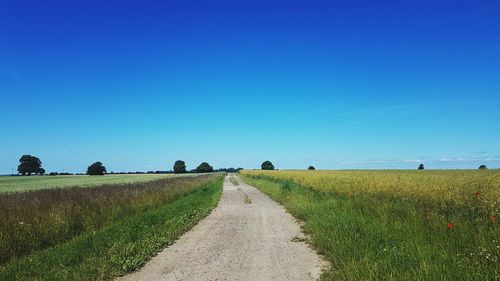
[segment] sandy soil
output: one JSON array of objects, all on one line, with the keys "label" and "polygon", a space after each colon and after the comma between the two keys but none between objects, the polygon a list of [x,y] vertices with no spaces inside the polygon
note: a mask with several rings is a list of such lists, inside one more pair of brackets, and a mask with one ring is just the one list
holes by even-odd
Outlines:
[{"label": "sandy soil", "polygon": [[218,207],[206,218],[172,245],[161,252],[140,270],[117,279],[121,281],[130,280],[250,280],[254,281],[277,280],[294,280],[301,281],[318,279],[322,268],[327,265],[321,258],[302,241],[304,237],[296,220],[280,206],[254,187],[245,184],[235,177],[239,185],[232,184],[229,176],[225,179],[222,197]]}]

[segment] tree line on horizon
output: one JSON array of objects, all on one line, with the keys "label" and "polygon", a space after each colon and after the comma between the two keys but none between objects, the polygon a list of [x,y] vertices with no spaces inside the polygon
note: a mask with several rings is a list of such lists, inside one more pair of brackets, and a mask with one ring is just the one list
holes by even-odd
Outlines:
[{"label": "tree line on horizon", "polygon": [[[172,173],[176,174],[191,173],[200,173],[223,172],[238,172],[244,168],[221,168],[216,170],[207,162],[203,162],[194,169],[187,171],[185,162],[181,160],[178,160],[174,162],[173,170],[167,171],[127,172],[112,172],[108,173],[102,162],[98,161],[89,165],[85,174],[88,175],[120,174],[161,174]],[[23,155],[19,160],[19,164],[17,170],[19,175],[26,176],[31,176],[32,174],[39,175],[45,175],[46,171],[42,166],[42,161],[37,157],[30,155]],[[47,175],[53,176],[58,175],[75,175],[72,173],[64,173],[52,172]],[[77,175],[85,175],[82,173],[77,173]]]},{"label": "tree line on horizon", "polygon": [[[173,166],[173,170],[167,171],[128,172],[113,172],[107,173],[106,167],[99,161],[95,162],[88,166],[86,174],[91,175],[118,174],[157,174],[172,173],[176,174],[193,173],[229,172],[238,172],[244,168],[223,168],[215,170],[208,162],[203,162],[194,169],[188,171],[184,160],[176,160]],[[42,166],[41,160],[37,157],[30,155],[22,155],[19,160],[19,164],[17,170],[19,175],[26,176],[30,176],[31,174],[40,175],[45,175],[46,171]],[[276,170],[272,162],[266,159],[261,165],[261,170]],[[52,172],[47,175],[53,176],[58,175],[73,175],[73,173],[64,173]],[[425,170],[424,164],[420,164],[417,168],[419,170]],[[483,170],[488,169],[486,165],[482,164],[478,169]],[[309,166],[306,170],[315,170],[315,166]],[[84,175],[81,173],[77,173],[77,175]]]}]

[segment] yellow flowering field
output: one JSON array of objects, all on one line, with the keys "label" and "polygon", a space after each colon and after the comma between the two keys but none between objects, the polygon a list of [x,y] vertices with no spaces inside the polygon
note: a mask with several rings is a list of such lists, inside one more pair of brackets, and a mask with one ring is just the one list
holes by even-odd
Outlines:
[{"label": "yellow flowering field", "polygon": [[426,170],[422,171],[414,170],[378,170],[324,171],[285,170],[281,171],[244,170],[240,172],[249,175],[263,175],[285,180],[291,180],[301,185],[318,191],[357,194],[373,195],[377,194],[410,197],[435,201],[450,201],[456,203],[468,203],[471,198],[479,196],[494,201],[500,201],[500,170]]},{"label": "yellow flowering field", "polygon": [[500,280],[500,225],[498,219],[500,215],[500,170],[376,170],[322,171],[286,170],[278,171],[242,170],[241,177],[244,181],[258,188],[285,207],[292,215],[304,222],[303,229],[309,236],[308,242],[333,265],[323,273],[322,280],[482,280]]}]

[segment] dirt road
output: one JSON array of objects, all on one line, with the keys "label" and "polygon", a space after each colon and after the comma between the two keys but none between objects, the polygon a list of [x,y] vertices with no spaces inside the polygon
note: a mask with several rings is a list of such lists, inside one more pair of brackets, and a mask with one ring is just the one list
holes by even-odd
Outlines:
[{"label": "dirt road", "polygon": [[121,281],[136,280],[248,280],[256,281],[277,280],[316,280],[319,276],[322,268],[325,264],[316,253],[300,240],[304,237],[297,222],[280,206],[254,187],[245,184],[236,177],[231,179],[231,175],[225,179],[222,197],[218,207],[206,218],[172,245],[161,252],[148,263],[139,271],[117,279]]}]

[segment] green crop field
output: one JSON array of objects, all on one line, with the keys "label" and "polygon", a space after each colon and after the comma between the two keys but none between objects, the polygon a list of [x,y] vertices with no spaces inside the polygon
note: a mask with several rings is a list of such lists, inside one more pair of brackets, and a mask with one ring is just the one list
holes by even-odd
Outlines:
[{"label": "green crop field", "polygon": [[283,206],[295,217],[304,221],[303,229],[310,237],[309,243],[329,260],[332,266],[322,275],[325,280],[500,280],[500,225],[498,221],[500,213],[500,170],[386,171],[249,171],[243,170],[242,180],[257,187]]},{"label": "green crop field", "polygon": [[72,175],[68,176],[35,176],[25,177],[17,176],[19,177],[6,176],[0,177],[0,193],[9,192],[14,192],[61,187],[73,187],[71,186],[88,187],[106,184],[123,184],[144,182],[178,176],[173,174],[132,174],[108,175],[110,174],[102,176]]}]

